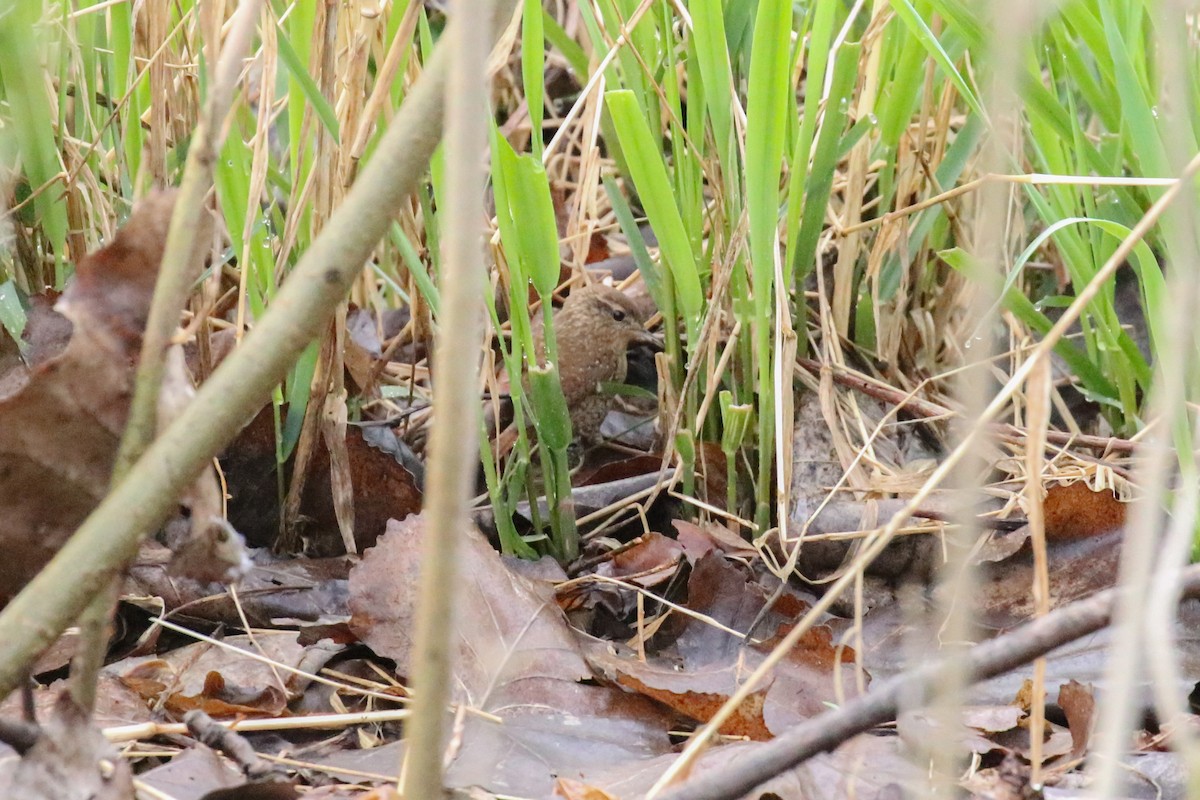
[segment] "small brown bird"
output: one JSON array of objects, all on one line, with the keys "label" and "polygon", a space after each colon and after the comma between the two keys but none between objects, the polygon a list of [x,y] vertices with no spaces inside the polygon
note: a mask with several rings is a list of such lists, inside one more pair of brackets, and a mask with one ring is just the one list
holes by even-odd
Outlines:
[{"label": "small brown bird", "polygon": [[[586,445],[600,441],[600,427],[615,398],[603,390],[603,382],[624,382],[627,372],[627,350],[631,344],[641,342],[657,347],[657,339],[644,328],[645,314],[630,297],[615,288],[594,284],[573,290],[554,318],[554,326],[560,381],[569,412],[574,436]],[[545,361],[544,333],[539,329],[535,334],[536,356],[541,363]]]}]

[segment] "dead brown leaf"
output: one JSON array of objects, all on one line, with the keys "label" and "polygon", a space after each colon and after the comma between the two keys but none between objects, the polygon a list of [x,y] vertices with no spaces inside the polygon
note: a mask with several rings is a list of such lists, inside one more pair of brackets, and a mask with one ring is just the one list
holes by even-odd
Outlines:
[{"label": "dead brown leaf", "polygon": [[[607,687],[591,685],[592,673],[554,599],[553,587],[512,573],[481,535],[471,530],[461,544],[462,576],[454,588],[461,603],[453,623],[454,702],[501,717],[502,725],[468,713],[459,720],[446,781],[453,786],[480,785],[494,791],[531,796],[549,793],[555,779],[592,765],[616,764],[669,751],[669,719],[644,699]],[[352,628],[376,653],[395,659],[400,675],[407,675],[412,655],[412,636],[419,571],[420,540],[426,533],[423,515],[389,523],[388,531],[350,574]],[[388,744],[367,753],[340,754],[323,762],[342,766],[389,763],[388,773],[394,772],[398,748]]]},{"label": "dead brown leaf", "polygon": [[[29,372],[17,391],[0,400],[0,511],[6,520],[0,538],[6,561],[0,572],[0,604],[15,594],[54,553],[107,492],[116,448],[128,414],[133,372],[174,201],[174,194],[160,191],[139,203],[129,221],[107,247],[85,257],[78,265],[74,278],[57,305],[60,312],[75,327],[65,350],[55,356],[51,346]],[[178,351],[168,353],[168,375],[163,387],[163,408],[175,410],[190,397],[192,388]],[[62,336],[63,324],[49,321],[45,313],[37,315],[41,325]],[[206,526],[214,508],[195,509],[194,521]]]},{"label": "dead brown leaf", "polygon": [[265,628],[308,623],[334,624],[348,619],[348,576],[351,562],[344,556],[322,559],[275,557],[263,549],[254,552],[254,564],[238,584],[240,607],[224,587],[170,575],[167,568],[172,556],[165,549],[152,543],[143,547],[137,560],[130,569],[126,584],[126,595],[159,597],[168,612],[186,607],[188,617],[240,627],[242,613],[252,626]]},{"label": "dead brown leaf", "polygon": [[676,531],[678,540],[693,561],[714,550],[736,557],[754,558],[758,553],[753,545],[723,525],[716,522],[709,522],[701,526],[686,520],[676,519],[671,522]]},{"label": "dead brown leaf", "polygon": [[[708,721],[787,632],[790,623],[771,616],[763,629],[774,632],[768,640],[747,646],[744,639],[704,620],[686,616],[672,648],[644,660],[628,649],[599,642],[588,649],[589,661],[612,682],[650,696],[698,722]],[[841,701],[837,686],[853,692],[852,650],[836,651],[830,628],[819,625],[807,632],[795,650],[778,666],[760,690],[749,696],[720,732],[762,741],[826,709],[826,703]],[[687,606],[725,628],[745,633],[764,607],[766,593],[734,564],[717,555],[708,555],[698,561],[689,580]]]},{"label": "dead brown leaf", "polygon": [[[846,798],[925,797],[921,790],[928,787],[921,770],[904,754],[899,737],[867,735],[853,737],[830,753],[820,754],[762,784],[746,796],[746,800],[842,800]],[[619,767],[587,770],[582,780],[619,798],[642,798],[678,756],[669,755],[626,764]],[[689,779],[703,781],[705,775],[733,769],[763,745],[758,742],[735,742],[711,748],[701,756],[690,772]]]},{"label": "dead brown leaf", "polygon": [[211,792],[223,789],[233,789],[242,785],[245,779],[241,772],[232,763],[204,744],[196,743],[165,763],[138,776],[140,782],[176,800],[200,800],[209,796]]},{"label": "dead brown leaf", "polygon": [[[273,408],[266,406],[220,456],[230,493],[229,520],[256,546],[268,546],[274,542],[279,530],[279,505],[276,464],[276,446]],[[420,509],[422,493],[413,474],[392,455],[368,443],[361,428],[349,425],[346,430],[345,443],[353,494],[354,539],[360,552],[372,546],[385,529],[389,519],[401,519]],[[334,556],[344,552],[330,478],[330,453],[323,437],[319,437],[311,460],[300,508],[309,555]],[[285,468],[290,472],[292,459]]]},{"label": "dead brown leaf", "polygon": [[[1111,587],[1116,579],[1122,531],[1110,530],[1105,533],[1085,537],[1056,539],[1047,543],[1051,609]],[[1033,584],[1033,562],[1031,550],[1026,548],[1005,560],[981,565],[978,571],[980,583],[975,594],[980,619],[987,625],[998,628],[1005,628],[1031,617],[1035,612],[1031,588]]]},{"label": "dead brown leaf", "polygon": [[1112,490],[1094,491],[1083,480],[1068,484],[1055,484],[1048,487],[1043,503],[1046,536],[1048,540],[1068,540],[1102,535],[1125,526],[1126,505],[1118,500]]},{"label": "dead brown leaf", "polygon": [[631,542],[632,546],[616,554],[611,560],[604,562],[597,568],[596,573],[615,578],[628,579],[644,587],[651,587],[662,583],[671,578],[683,554],[683,550],[678,542],[655,532],[650,532]]},{"label": "dead brown leaf", "polygon": [[1081,757],[1086,753],[1092,729],[1095,700],[1092,686],[1071,680],[1059,687],[1058,704],[1066,716],[1072,740],[1071,756],[1076,759]]},{"label": "dead brown leaf", "polygon": [[[229,637],[223,642],[228,647],[219,647],[202,642],[173,650],[157,658],[130,658],[107,667],[105,671],[116,674],[124,685],[139,693],[149,705],[164,707],[178,716],[196,707],[213,716],[276,716],[284,712],[289,700],[302,692],[309,680],[291,670],[297,669],[311,673],[318,671],[340,648],[327,644],[306,647],[299,645],[295,631],[258,632],[252,641],[246,636]],[[259,660],[239,655],[240,651],[253,652],[292,669],[277,669]]]},{"label": "dead brown leaf", "polygon": [[568,800],[618,800],[603,790],[579,781],[564,778],[560,778],[555,783],[554,792],[556,796],[560,796]]}]

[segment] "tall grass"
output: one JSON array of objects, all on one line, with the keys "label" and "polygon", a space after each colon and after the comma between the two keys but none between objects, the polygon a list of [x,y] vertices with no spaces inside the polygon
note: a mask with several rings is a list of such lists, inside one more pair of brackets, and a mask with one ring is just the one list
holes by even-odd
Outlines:
[{"label": "tall grass", "polygon": [[[958,310],[976,281],[1001,291],[1014,365],[1024,336],[1047,332],[1059,295],[1088,282],[1162,189],[1171,171],[1163,119],[1179,115],[1185,151],[1196,149],[1195,84],[1173,102],[1164,97],[1154,43],[1162,25],[1184,24],[1137,0],[1073,0],[1046,14],[1022,52],[1020,152],[1009,171],[1071,177],[1017,182],[1022,199],[1006,225],[1005,275],[985,275],[972,265],[968,235],[979,179],[975,157],[992,124],[980,99],[991,41],[976,4],[949,0],[837,3],[600,0],[576,5],[525,1],[505,53],[494,59],[496,122],[490,141],[495,284],[504,300],[491,318],[507,372],[522,372],[530,346],[529,286],[547,314],[561,258],[581,269],[586,235],[598,230],[631,252],[662,315],[671,406],[663,412],[665,449],[690,473],[705,442],[724,452],[731,490],[719,503],[759,536],[778,523],[793,425],[779,392],[791,395],[793,346],[836,362],[865,358],[893,385],[944,393],[942,379],[981,330]],[[15,332],[28,295],[67,281],[72,260],[104,239],[140,192],[177,178],[204,89],[203,76],[221,21],[190,0],[174,3],[161,19],[134,5],[45,0],[11,5],[0,28],[5,161],[12,166],[13,234],[0,262],[0,322]],[[358,8],[304,0],[269,4],[216,171],[216,199],[226,224],[224,245],[191,306],[199,327],[243,330],[261,315],[371,149],[443,27],[423,4],[403,0]],[[442,238],[442,169],[436,161],[429,184],[398,219],[349,299],[363,308],[412,307],[408,340],[437,332],[438,245]],[[568,434],[552,422],[539,438],[554,443],[539,482],[524,420],[557,420],[555,376],[509,382],[522,434],[514,459],[481,453],[507,551],[574,553],[572,519],[552,512],[549,538],[521,537],[508,520],[517,503],[546,486],[554,498],[569,498],[570,479],[554,455]],[[1086,307],[1078,337],[1058,345],[1071,374],[1119,436],[1141,430],[1152,369],[1119,319],[1110,285]],[[304,413],[311,396],[323,398],[341,365],[312,346],[276,394],[280,461],[315,434],[320,415]],[[1153,341],[1162,340],[1163,263],[1173,263],[1171,243],[1156,227],[1133,258]],[[383,382],[399,387],[355,403],[381,415],[424,404],[436,389],[418,364],[384,370]],[[579,88],[575,95],[547,89],[548,69],[568,70]],[[561,243],[552,196],[569,212],[568,239]],[[654,231],[654,246],[641,241],[642,220]]]}]

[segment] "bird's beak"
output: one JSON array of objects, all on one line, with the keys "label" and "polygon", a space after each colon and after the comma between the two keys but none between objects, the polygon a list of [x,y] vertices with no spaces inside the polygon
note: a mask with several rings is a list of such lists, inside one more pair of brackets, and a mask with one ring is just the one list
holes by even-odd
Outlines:
[{"label": "bird's beak", "polygon": [[635,333],[631,339],[631,344],[643,344],[648,346],[656,351],[662,351],[664,348],[662,340],[656,335],[644,329]]}]

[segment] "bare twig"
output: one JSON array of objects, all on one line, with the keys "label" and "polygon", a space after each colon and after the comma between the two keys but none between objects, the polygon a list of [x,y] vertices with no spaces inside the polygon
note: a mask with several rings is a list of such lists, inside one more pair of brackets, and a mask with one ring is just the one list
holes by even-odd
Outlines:
[{"label": "bare twig", "polygon": [[249,741],[238,732],[214,720],[206,713],[198,708],[185,713],[184,723],[188,731],[198,741],[223,753],[236,763],[246,777],[253,781],[286,780],[286,772],[278,766],[260,759]]},{"label": "bare twig", "polygon": [[[323,714],[253,719],[240,719],[215,723],[234,731],[249,732],[300,730],[342,730],[355,725],[378,725],[384,723],[402,721],[410,715],[407,709],[389,709],[377,711],[337,714]],[[186,734],[189,728],[183,723],[146,722],[105,728],[101,731],[109,741],[115,743],[144,740],[162,736]],[[8,742],[4,735],[0,730],[0,741]],[[5,725],[5,720],[0,720],[0,729]]]},{"label": "bare twig", "polygon": [[[903,411],[911,416],[929,419],[949,419],[960,413],[940,404],[914,397],[909,394],[837,365],[824,364],[816,360],[802,357],[796,359],[797,365],[814,375],[819,375],[824,368],[830,370],[834,382],[885,402],[901,406]],[[1046,431],[1046,439],[1049,443],[1062,446],[1072,445],[1102,452],[1121,453],[1133,453],[1137,443],[1126,439],[1053,431]],[[994,423],[996,435],[1005,436],[1018,435],[1023,441],[1026,434],[1021,428],[1010,424]]]}]

